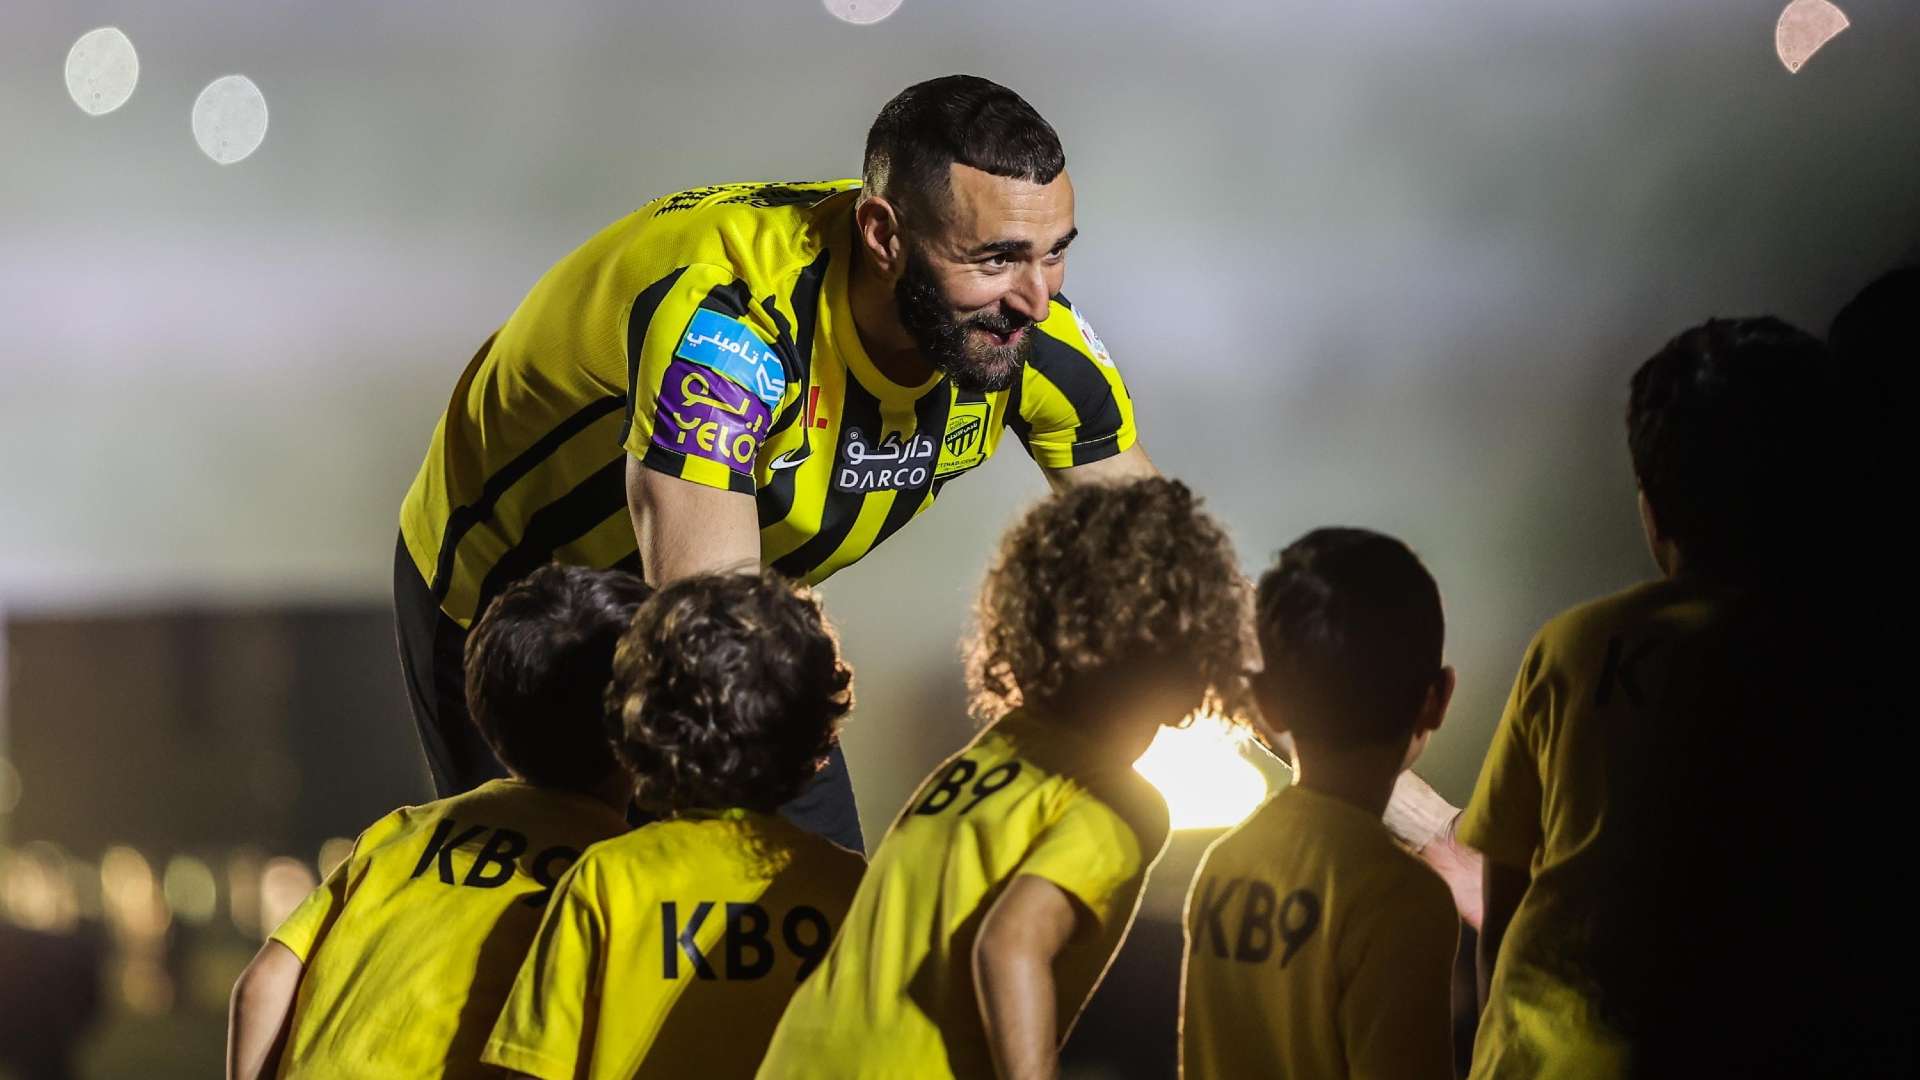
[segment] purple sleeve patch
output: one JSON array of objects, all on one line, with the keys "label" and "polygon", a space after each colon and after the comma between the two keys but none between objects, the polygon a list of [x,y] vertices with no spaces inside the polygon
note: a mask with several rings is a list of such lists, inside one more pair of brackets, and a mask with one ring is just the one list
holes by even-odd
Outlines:
[{"label": "purple sleeve patch", "polygon": [[766,405],[751,391],[711,369],[675,358],[664,374],[657,403],[652,443],[663,449],[720,463],[739,473],[751,476],[757,451],[768,430],[771,417]]}]

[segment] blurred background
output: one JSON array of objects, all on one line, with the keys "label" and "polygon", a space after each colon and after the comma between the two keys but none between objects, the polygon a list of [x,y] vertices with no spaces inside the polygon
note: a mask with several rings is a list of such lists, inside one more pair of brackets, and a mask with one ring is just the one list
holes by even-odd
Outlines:
[{"label": "blurred background", "polygon": [[[1250,574],[1310,526],[1366,524],[1410,541],[1442,583],[1460,692],[1420,770],[1455,803],[1465,800],[1526,639],[1555,610],[1646,576],[1620,422],[1627,374],[1671,334],[1708,316],[1773,312],[1816,332],[1872,276],[1920,253],[1920,3],[1838,0],[1854,24],[1793,75],[1774,52],[1781,0],[1284,1],[907,0],[882,22],[883,0],[238,3],[9,0],[0,22],[0,948],[0,1076],[204,1076],[219,1068],[226,990],[262,937],[373,818],[431,795],[394,660],[390,573],[398,505],[463,365],[549,263],[654,195],[706,182],[853,176],[871,116],[899,88],[939,73],[976,72],[1015,87],[1062,132],[1083,228],[1065,287],[1128,373],[1145,444],[1163,470],[1192,482],[1233,530]],[[859,681],[847,748],[870,841],[929,767],[967,736],[956,640],[996,533],[1044,484],[1013,448],[958,485],[917,525],[823,589]],[[1076,1037],[1069,1062],[1078,1076],[1171,1075],[1179,899],[1213,829],[1181,832],[1157,871],[1139,931]]]}]

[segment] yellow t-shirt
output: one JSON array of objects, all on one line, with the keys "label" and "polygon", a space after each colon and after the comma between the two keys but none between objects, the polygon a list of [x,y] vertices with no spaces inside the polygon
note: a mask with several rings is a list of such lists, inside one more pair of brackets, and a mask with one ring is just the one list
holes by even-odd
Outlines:
[{"label": "yellow t-shirt", "polygon": [[1094,920],[1055,962],[1056,1006],[1062,1043],[1126,935],[1139,901],[1148,864],[1163,846],[1168,830],[1167,806],[1156,791],[1126,765],[1096,765],[1099,749],[1033,715],[1017,711],[989,727],[927,779],[878,846],[840,934],[820,968],[801,988],[782,1019],[759,1075],[768,1079],[992,1075],[992,1065],[972,979],[972,949],[980,921],[1012,877],[1025,874],[1044,878],[1076,898]]},{"label": "yellow t-shirt", "polygon": [[485,1062],[550,1080],[578,1077],[739,1077],[751,1075],[793,990],[823,958],[865,868],[860,856],[772,816],[738,809],[692,814],[642,827],[588,850],[563,882],[485,1047]]},{"label": "yellow t-shirt", "polygon": [[478,1075],[480,1048],[532,940],[550,895],[569,866],[592,844],[627,829],[622,814],[589,796],[497,779],[459,796],[395,811],[361,833],[350,856],[271,935],[305,963],[282,1059],[282,1077],[429,1077]]},{"label": "yellow t-shirt", "polygon": [[[1530,871],[1532,880],[1502,940],[1489,1000],[1475,1040],[1474,1077],[1609,1077],[1695,1070],[1678,1062],[1697,1053],[1733,1076],[1745,1072],[1731,1058],[1797,1018],[1778,1014],[1797,981],[1794,964],[1778,971],[1768,940],[1826,907],[1817,894],[1795,902],[1796,879],[1824,880],[1802,870],[1803,851],[1786,858],[1767,849],[1796,846],[1768,821],[1822,813],[1817,802],[1795,809],[1764,781],[1822,714],[1824,678],[1812,679],[1813,702],[1796,704],[1793,635],[1822,629],[1779,625],[1731,592],[1680,579],[1647,584],[1573,609],[1548,622],[1529,647],[1457,835],[1496,863]],[[1787,645],[1779,660],[1759,659]]]},{"label": "yellow t-shirt", "polygon": [[1123,381],[1084,315],[1058,295],[1034,333],[1031,361],[1013,389],[987,394],[960,391],[941,375],[912,388],[885,379],[864,351],[847,298],[857,180],[787,184],[729,184],[692,189],[656,200],[607,227],[548,271],[462,374],[401,510],[401,532],[415,565],[445,613],[465,627],[505,585],[547,562],[639,570],[623,480],[628,454],[654,470],[756,499],[763,562],[814,584],[872,550],[932,504],[944,484],[986,461],[1010,426],[1042,467],[1070,467],[1121,453],[1135,443],[1132,404]]},{"label": "yellow t-shirt", "polygon": [[1195,1080],[1238,1077],[1448,1079],[1452,1076],[1450,990],[1458,920],[1449,890],[1440,878],[1394,842],[1378,818],[1335,798],[1294,785],[1209,847],[1188,897],[1181,1033],[1182,1076]]}]

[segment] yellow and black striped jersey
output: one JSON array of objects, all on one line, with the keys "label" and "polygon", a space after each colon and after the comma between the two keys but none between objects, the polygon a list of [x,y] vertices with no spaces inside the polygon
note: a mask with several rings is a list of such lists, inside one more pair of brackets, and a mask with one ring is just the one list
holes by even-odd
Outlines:
[{"label": "yellow and black striped jersey", "polygon": [[1135,443],[1132,403],[1119,373],[1083,316],[1059,295],[1035,330],[1031,360],[1013,389],[984,394],[961,391],[940,373],[919,387],[900,386],[881,375],[863,349],[847,297],[858,180],[780,184],[730,184],[692,189],[656,200],[608,227],[553,267],[466,367],[401,510],[401,533],[417,567],[446,614],[466,626],[500,589],[547,561],[638,570],[637,546],[626,507],[624,473],[627,454],[671,476],[756,497],[763,562],[814,584],[863,556],[932,504],[945,483],[986,461],[1010,426],[1039,465],[1060,469],[1119,454]]}]

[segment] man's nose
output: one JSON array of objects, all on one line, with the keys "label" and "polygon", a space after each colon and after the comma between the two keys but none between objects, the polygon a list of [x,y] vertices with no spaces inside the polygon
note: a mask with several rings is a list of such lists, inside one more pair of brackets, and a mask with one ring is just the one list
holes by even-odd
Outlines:
[{"label": "man's nose", "polygon": [[1009,307],[1036,323],[1044,320],[1050,307],[1050,293],[1047,286],[1043,268],[1037,264],[1029,264],[1005,298]]}]

